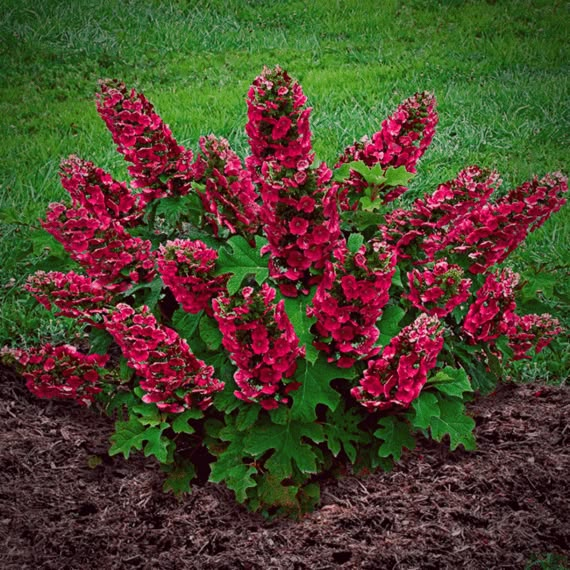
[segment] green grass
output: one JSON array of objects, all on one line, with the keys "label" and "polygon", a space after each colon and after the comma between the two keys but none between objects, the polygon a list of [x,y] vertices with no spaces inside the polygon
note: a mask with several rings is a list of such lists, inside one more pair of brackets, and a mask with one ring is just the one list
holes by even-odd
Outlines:
[{"label": "green grass", "polygon": [[[56,324],[21,291],[21,284],[44,256],[39,245],[30,257],[30,236],[35,235],[24,224],[36,224],[49,202],[65,197],[56,173],[60,159],[74,152],[124,179],[126,170],[94,108],[93,96],[98,78],[117,77],[145,92],[181,142],[195,148],[198,136],[212,132],[226,137],[243,156],[247,151],[244,96],[251,81],[266,64],[279,64],[300,80],[314,110],[312,121],[317,156],[330,162],[348,143],[376,130],[381,120],[403,99],[419,90],[434,90],[439,103],[440,124],[433,146],[424,157],[411,190],[411,197],[431,190],[469,164],[496,167],[509,188],[537,174],[558,170],[568,171],[569,113],[568,5],[560,1],[361,1],[313,2],[249,0],[193,2],[79,0],[75,2],[3,0],[0,15],[0,128],[0,208],[14,208],[21,225],[5,224],[0,228],[0,344],[28,344],[42,340],[58,340],[74,330],[70,322]],[[568,276],[569,210],[568,206],[530,239],[524,251],[513,257],[513,265],[531,278],[536,271],[549,271],[557,286],[545,301],[559,315],[568,317]],[[549,355],[538,370],[559,380],[564,368],[560,356]],[[533,377],[532,366],[521,370],[521,378]]]}]

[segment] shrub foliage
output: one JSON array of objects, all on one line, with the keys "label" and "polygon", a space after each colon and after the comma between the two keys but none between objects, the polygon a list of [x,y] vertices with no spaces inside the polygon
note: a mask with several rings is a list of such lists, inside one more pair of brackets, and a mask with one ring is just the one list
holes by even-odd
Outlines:
[{"label": "shrub foliage", "polygon": [[178,494],[189,491],[193,481],[222,482],[255,511],[298,513],[311,509],[319,498],[318,476],[351,467],[356,473],[389,468],[414,446],[417,434],[474,450],[473,423],[464,406],[475,392],[489,393],[513,360],[527,358],[546,347],[561,328],[550,315],[516,314],[519,276],[497,265],[564,203],[567,181],[559,172],[534,179],[497,197],[498,174],[472,165],[407,207],[401,198],[435,132],[437,117],[433,94],[419,93],[404,101],[374,134],[345,149],[332,169],[316,159],[311,145],[310,108],[300,85],[279,67],[264,70],[248,89],[246,131],[252,153],[243,161],[222,137],[202,136],[196,153],[180,145],[145,96],[115,80],[101,82],[96,105],[119,151],[129,163],[130,186],[75,155],[61,163],[61,180],[71,202],[50,204],[43,227],[56,238],[79,267],[78,272],[38,272],[28,279],[27,288],[43,306],[84,323],[89,347],[45,346],[29,350],[5,350],[3,355],[21,367],[29,389],[40,397],[70,398],[85,406],[95,401],[117,419],[109,453],[128,456],[136,450],[158,459],[167,475],[164,488]]}]

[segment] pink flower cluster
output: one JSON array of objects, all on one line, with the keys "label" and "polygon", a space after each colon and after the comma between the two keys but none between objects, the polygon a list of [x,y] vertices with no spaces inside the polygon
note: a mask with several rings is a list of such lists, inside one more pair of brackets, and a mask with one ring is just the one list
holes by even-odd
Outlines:
[{"label": "pink flower cluster", "polygon": [[299,340],[285,311],[283,300],[275,303],[276,290],[264,283],[259,291],[249,287],[244,287],[239,294],[229,297],[222,295],[213,301],[215,316],[223,336],[223,345],[229,352],[238,369],[234,377],[239,390],[235,392],[236,397],[249,402],[258,402],[265,410],[274,409],[281,403],[288,403],[287,393],[299,387],[298,383],[285,384],[284,379],[291,378],[296,369],[296,358],[304,356],[304,349],[299,348]]},{"label": "pink flower cluster", "polygon": [[129,173],[134,180],[134,186],[142,189],[143,204],[168,195],[182,195],[188,193],[192,177],[192,152],[177,144],[169,128],[155,111],[153,106],[144,96],[133,89],[129,91],[124,84],[115,80],[109,80],[100,82],[100,92],[97,97],[97,107],[99,114],[106,124],[120,153],[133,165],[129,167]]},{"label": "pink flower cluster", "polygon": [[62,185],[70,195],[74,206],[81,206],[88,210],[106,226],[110,225],[112,221],[119,221],[126,226],[136,223],[141,214],[137,206],[137,197],[130,192],[125,183],[118,182],[102,169],[97,167],[91,162],[83,160],[75,156],[71,156],[60,164],[60,177]]},{"label": "pink flower cluster", "polygon": [[560,173],[546,175],[541,181],[536,177],[530,182],[525,183],[494,203],[482,205],[474,210],[469,215],[457,220],[445,240],[445,245],[449,246],[451,253],[466,255],[472,264],[469,269],[473,273],[483,273],[492,265],[500,263],[525,239],[528,234],[542,225],[554,212],[558,211],[565,202],[562,194],[568,190],[567,179]]},{"label": "pink flower cluster", "polygon": [[460,173],[455,180],[440,185],[434,195],[415,202],[411,210],[396,210],[386,216],[386,223],[381,229],[385,239],[397,247],[400,258],[414,258],[420,262],[433,261],[437,258],[448,258],[467,261],[471,273],[478,274],[483,273],[491,266],[502,262],[526,237],[528,233],[538,228],[566,202],[562,195],[568,188],[567,179],[559,173],[549,174],[539,181],[536,177],[494,202],[487,200],[499,183],[498,174],[471,167]]},{"label": "pink flower cluster", "polygon": [[562,332],[562,328],[559,321],[548,314],[539,315],[535,314],[529,314],[523,316],[515,315],[513,326],[513,330],[509,335],[509,346],[514,352],[513,360],[518,360],[531,358],[527,353],[534,348],[536,354],[540,353],[545,347],[549,345],[556,336]]},{"label": "pink flower cluster", "polygon": [[[433,139],[438,118],[435,108],[437,102],[432,94],[425,92],[416,94],[403,102],[390,117],[382,122],[381,129],[372,136],[372,140],[365,138],[346,149],[335,167],[339,167],[343,164],[359,160],[370,167],[380,164],[383,169],[403,166],[408,172],[415,173],[415,166]],[[340,196],[341,209],[347,210],[356,208],[357,202],[350,202],[353,197],[362,193],[369,185],[359,173],[352,171],[350,177],[341,185]],[[385,203],[391,202],[408,189],[400,186],[395,188],[378,188]]]},{"label": "pink flower cluster", "polygon": [[327,263],[323,279],[318,287],[308,314],[317,318],[315,329],[317,340],[313,343],[317,348],[326,353],[329,362],[335,362],[340,368],[349,368],[358,360],[368,358],[377,354],[378,349],[373,347],[380,334],[375,325],[389,299],[389,291],[396,264],[396,256],[394,250],[384,242],[373,240],[360,247],[356,253],[348,252],[345,247],[339,247],[335,253],[337,261]]},{"label": "pink flower cluster", "polygon": [[102,326],[96,316],[104,314],[112,302],[113,296],[101,283],[86,276],[80,275],[72,271],[66,274],[59,272],[49,272],[39,271],[28,278],[25,289],[33,295],[37,301],[49,310],[54,304],[59,310],[57,316],[63,316],[77,319],[82,322],[86,322],[98,328]]},{"label": "pink flower cluster", "polygon": [[309,122],[311,108],[305,108],[306,98],[299,83],[293,81],[287,73],[277,66],[273,69],[265,67],[261,75],[256,78],[250,88],[247,96],[248,120],[246,127],[252,154],[247,160],[247,164],[254,174],[259,174],[266,161],[275,161],[283,168],[302,173],[312,164],[314,157],[312,150]]},{"label": "pink flower cluster", "polygon": [[72,399],[81,405],[88,406],[93,402],[96,394],[102,391],[99,383],[105,375],[103,371],[98,369],[106,366],[109,356],[95,354],[87,355],[78,351],[76,347],[69,345],[53,346],[48,343],[41,347],[35,347],[26,351],[12,348],[10,352],[19,364],[24,368],[22,375],[26,381],[27,388],[39,398],[52,399]]},{"label": "pink flower cluster", "polygon": [[259,217],[260,209],[257,201],[259,197],[253,184],[250,172],[242,167],[242,162],[236,153],[231,149],[227,140],[211,135],[207,137],[202,137],[199,142],[201,151],[198,155],[193,166],[193,176],[196,182],[205,186],[204,191],[200,193],[206,219],[210,224],[217,237],[223,228],[231,234],[239,233],[249,238],[258,231],[260,223]]},{"label": "pink flower cluster", "polygon": [[483,286],[476,292],[476,300],[469,308],[463,324],[463,329],[473,343],[493,341],[503,334],[509,336],[513,331],[516,316],[514,312],[516,308],[515,295],[515,290],[519,282],[519,275],[508,269],[504,269],[500,272],[488,274]]},{"label": "pink flower cluster", "polygon": [[449,314],[457,307],[469,299],[470,293],[471,279],[463,279],[464,272],[458,265],[451,265],[446,261],[442,260],[435,263],[432,268],[421,271],[415,269],[408,273],[409,294],[404,295],[415,307],[428,314],[443,317]]},{"label": "pink flower cluster", "polygon": [[195,314],[204,309],[211,316],[212,314],[212,299],[225,291],[227,276],[212,276],[218,254],[214,249],[209,248],[201,241],[182,240],[177,239],[160,246],[157,256],[158,270],[165,285],[170,288],[177,302],[181,304],[184,311]]},{"label": "pink flower cluster", "polygon": [[154,261],[150,241],[130,236],[119,222],[105,223],[91,211],[80,205],[68,207],[60,203],[51,203],[42,226],[58,240],[73,259],[79,263],[90,277],[98,280],[110,289],[119,291],[127,289],[130,284],[152,280],[155,274]]},{"label": "pink flower cluster", "polygon": [[408,259],[433,261],[447,245],[447,237],[456,222],[469,215],[473,210],[486,204],[493,191],[499,187],[500,181],[498,173],[472,166],[461,171],[455,179],[439,185],[435,192],[415,201],[411,210],[397,209],[386,215],[386,223],[381,228],[384,238],[395,245],[400,259]]},{"label": "pink flower cluster", "polygon": [[261,217],[264,231],[269,242],[267,249],[271,255],[269,267],[271,277],[278,282],[281,292],[288,296],[295,296],[302,292],[306,294],[311,286],[320,280],[319,271],[323,269],[340,236],[340,222],[336,199],[336,190],[328,187],[333,173],[323,162],[317,169],[311,168],[314,158],[309,127],[310,108],[304,108],[306,99],[299,84],[292,81],[286,72],[277,67],[273,70],[267,69],[254,82],[248,94],[248,122],[246,127],[252,152],[247,162],[255,181],[259,183],[262,201]]},{"label": "pink flower cluster", "polygon": [[214,377],[214,369],[195,357],[188,345],[175,331],[159,324],[146,305],[136,310],[123,303],[119,303],[106,319],[105,328],[113,337],[128,360],[128,364],[141,377],[140,386],[146,393],[142,399],[145,403],[155,403],[160,410],[173,413],[183,412],[187,408],[197,406],[204,410],[212,403],[212,394],[223,389],[224,384]]},{"label": "pink flower cluster", "polygon": [[435,367],[438,355],[444,345],[443,330],[437,317],[422,314],[411,324],[406,327],[392,340],[379,357],[368,361],[368,366],[359,385],[351,390],[351,395],[370,411],[387,409],[395,405],[407,407],[418,397],[427,379],[428,372]]}]

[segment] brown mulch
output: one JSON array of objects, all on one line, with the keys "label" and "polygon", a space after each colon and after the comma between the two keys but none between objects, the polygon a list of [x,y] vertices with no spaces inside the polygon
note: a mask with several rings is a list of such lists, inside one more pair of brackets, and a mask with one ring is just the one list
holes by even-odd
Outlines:
[{"label": "brown mulch", "polygon": [[356,568],[361,569],[524,568],[532,557],[545,554],[568,555],[570,548],[570,426],[570,388],[507,385],[490,397],[470,406],[477,423],[478,452],[448,452],[444,447],[425,441],[390,474],[381,473],[365,478],[348,477],[323,484],[321,506],[302,520],[267,520],[240,507],[224,487],[208,484],[181,502],[161,492],[162,476],[152,461],[137,456],[129,461],[105,456],[113,423],[73,404],[40,401],[26,391],[21,379],[5,368],[0,368],[0,563],[2,569],[200,569],[311,569]]}]

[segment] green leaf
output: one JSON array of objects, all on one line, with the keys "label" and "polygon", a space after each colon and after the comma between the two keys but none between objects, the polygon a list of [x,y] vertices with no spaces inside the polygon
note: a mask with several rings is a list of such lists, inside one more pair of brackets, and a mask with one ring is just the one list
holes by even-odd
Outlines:
[{"label": "green leaf", "polygon": [[134,293],[142,291],[144,293],[138,296],[137,300],[137,304],[142,305],[147,305],[152,310],[155,308],[162,295],[163,283],[161,278],[158,276],[149,282],[138,283],[128,289],[122,293],[122,297],[131,297]]},{"label": "green leaf", "polygon": [[272,508],[279,507],[290,513],[300,513],[300,506],[296,496],[299,490],[297,485],[283,485],[281,479],[270,473],[266,473],[259,478],[257,492],[258,496],[258,500],[251,501],[253,506],[266,506]]},{"label": "green leaf", "polygon": [[353,465],[356,461],[357,453],[356,447],[359,443],[363,443],[368,440],[359,425],[364,419],[362,413],[353,408],[348,410],[343,405],[338,407],[334,412],[327,411],[326,421],[323,425],[324,434],[327,445],[333,456],[337,457],[342,448]]},{"label": "green leaf", "polygon": [[316,473],[318,469],[315,452],[310,444],[304,442],[305,438],[317,443],[324,441],[323,430],[321,424],[311,423],[303,423],[293,420],[284,425],[273,424],[267,421],[258,425],[247,436],[245,440],[245,450],[256,457],[260,457],[272,449],[272,454],[265,462],[265,468],[273,474],[282,480],[293,476],[295,466],[303,473]]},{"label": "green leaf", "polygon": [[258,251],[267,243],[266,239],[259,236],[255,236],[256,247],[251,247],[245,239],[241,236],[234,236],[227,241],[232,250],[230,252],[227,247],[220,250],[217,262],[217,268],[213,275],[232,274],[227,284],[227,290],[230,295],[234,294],[239,290],[243,280],[249,275],[253,275],[257,283],[260,285],[268,278],[269,274],[267,266],[267,261],[263,259]]},{"label": "green leaf", "polygon": [[247,498],[247,489],[258,486],[253,476],[257,473],[257,469],[254,466],[240,463],[230,469],[225,479],[226,485],[228,488],[234,491],[237,500],[241,503],[245,502]]},{"label": "green leaf", "polygon": [[193,337],[198,328],[201,317],[204,314],[202,310],[199,313],[195,314],[188,313],[181,309],[177,309],[172,316],[172,326],[176,332],[190,344]]},{"label": "green leaf", "polygon": [[393,337],[397,335],[400,331],[399,323],[403,318],[406,312],[399,305],[393,304],[388,304],[383,310],[380,320],[377,324],[380,331],[380,342],[382,346],[387,346]]},{"label": "green leaf", "polygon": [[447,395],[462,398],[464,392],[473,392],[472,388],[465,370],[461,368],[454,368],[447,366],[432,376],[427,381],[427,385],[433,386],[438,391]]},{"label": "green leaf", "polygon": [[426,392],[422,392],[419,397],[412,402],[412,406],[415,413],[409,415],[412,425],[417,428],[426,429],[430,426],[432,417],[439,417],[440,413],[437,397],[432,393]]},{"label": "green leaf", "polygon": [[172,428],[174,432],[178,434],[181,433],[191,434],[195,432],[194,428],[189,424],[189,420],[195,420],[203,418],[203,412],[198,409],[188,409],[182,413],[177,415],[175,420],[172,423]]},{"label": "green leaf", "polygon": [[299,388],[291,393],[293,404],[291,410],[293,418],[303,422],[314,422],[316,418],[315,408],[322,403],[333,412],[340,402],[340,394],[330,386],[331,381],[338,378],[353,379],[357,372],[353,369],[339,368],[327,362],[322,357],[312,365],[305,361],[301,363],[295,377],[301,384]]},{"label": "green leaf", "polygon": [[378,453],[379,457],[386,458],[392,456],[396,462],[400,460],[402,453],[404,449],[413,450],[415,447],[415,440],[410,431],[410,426],[407,422],[399,420],[393,416],[387,416],[380,419],[378,423],[380,428],[374,432],[374,436],[383,441],[379,448]]},{"label": "green leaf", "polygon": [[509,345],[509,338],[504,335],[495,340],[497,348],[502,352],[503,356],[507,362],[511,360],[514,354],[513,349]]},{"label": "green leaf", "polygon": [[313,363],[318,359],[319,351],[312,345],[314,338],[310,331],[311,326],[316,322],[316,318],[307,316],[307,307],[311,305],[317,287],[313,287],[308,295],[295,298],[285,297],[284,302],[285,310],[299,340],[301,346],[305,345],[306,353],[306,360]]},{"label": "green leaf", "polygon": [[354,228],[360,232],[365,230],[369,227],[378,225],[384,222],[384,216],[377,211],[366,211],[358,210],[352,211],[350,210],[341,212],[341,219],[343,223],[343,229],[350,231]]},{"label": "green leaf", "polygon": [[521,304],[524,304],[537,299],[537,293],[541,293],[544,297],[552,297],[557,284],[557,276],[552,273],[537,273],[529,278],[522,289],[519,294]]},{"label": "green leaf", "polygon": [[487,371],[487,365],[481,361],[479,357],[480,351],[480,347],[470,347],[456,343],[453,348],[452,351],[459,360],[470,378],[473,389],[479,391],[483,394],[487,394],[493,391],[496,387],[497,380],[495,376]]},{"label": "green leaf", "polygon": [[214,396],[214,405],[216,409],[218,409],[226,414],[229,414],[240,406],[241,402],[233,393],[238,389],[232,376],[228,377],[230,378],[224,379],[225,383],[224,388],[221,392],[217,392]]},{"label": "green leaf", "polygon": [[61,266],[63,260],[67,261],[68,255],[62,244],[57,241],[52,235],[47,232],[42,230],[32,232],[29,236],[29,239],[32,245],[32,252],[37,255],[47,252],[46,250],[50,252],[50,256],[54,258],[54,265],[58,259]]},{"label": "green leaf", "polygon": [[142,446],[145,439],[145,434],[146,428],[136,419],[133,418],[126,422],[118,420],[115,424],[115,432],[110,439],[112,445],[108,452],[110,456],[122,453],[125,459],[129,459],[130,452],[134,450],[138,451],[142,450]]},{"label": "green leaf", "polygon": [[392,280],[392,285],[402,288],[403,288],[403,286],[401,278],[401,272],[400,268],[396,266],[394,274]]},{"label": "green leaf", "polygon": [[257,420],[260,410],[260,406],[256,404],[248,404],[246,403],[241,405],[238,414],[236,418],[236,429],[239,431],[243,431],[247,430],[252,427]]},{"label": "green leaf", "polygon": [[167,472],[168,476],[165,480],[163,486],[163,491],[166,492],[171,491],[175,496],[179,497],[184,494],[191,492],[191,481],[195,478],[196,474],[194,465],[190,461],[184,460],[178,460],[176,464],[172,465],[162,465],[163,470]]},{"label": "green leaf", "polygon": [[392,187],[403,186],[408,186],[409,181],[416,175],[412,173],[407,171],[404,166],[396,167],[397,168],[391,167],[387,168],[384,174],[386,178],[385,184]]},{"label": "green leaf", "polygon": [[156,206],[155,212],[155,216],[164,218],[171,227],[175,227],[180,221],[185,220],[193,222],[198,225],[203,212],[203,208],[199,196],[194,193],[190,193],[184,196],[171,196],[159,199]]},{"label": "green leaf", "polygon": [[349,237],[347,241],[347,246],[349,251],[353,253],[357,252],[363,244],[364,240],[364,236],[359,233],[352,233]]},{"label": "green leaf", "polygon": [[233,418],[227,416],[229,424],[217,432],[217,438],[230,443],[221,449],[218,444],[209,446],[209,451],[218,458],[212,463],[209,481],[216,483],[225,482],[227,487],[235,491],[237,499],[243,502],[247,498],[246,493],[248,488],[255,487],[256,483],[252,476],[258,472],[252,464],[243,463],[248,459],[254,459],[245,451],[244,441],[248,433],[236,431]]},{"label": "green leaf", "polygon": [[168,448],[170,441],[168,438],[162,435],[164,430],[170,426],[165,422],[159,425],[161,426],[147,428],[144,434],[144,438],[147,442],[144,448],[144,454],[146,458],[152,455],[161,463],[167,463],[168,457]]},{"label": "green leaf", "polygon": [[134,394],[130,391],[118,391],[112,398],[109,402],[106,408],[106,412],[109,416],[116,411],[121,411],[123,407],[130,409],[133,405],[139,401]]},{"label": "green leaf", "polygon": [[156,405],[157,404],[148,404],[140,402],[135,405],[131,407],[132,412],[138,414],[137,420],[142,424],[148,426],[156,426],[162,423],[162,416]]},{"label": "green leaf", "polygon": [[121,356],[119,360],[119,378],[124,382],[129,381],[132,377],[134,370],[128,366],[128,359],[123,356]]},{"label": "green leaf", "polygon": [[459,444],[463,445],[466,450],[474,450],[476,447],[473,431],[475,427],[475,421],[465,413],[465,406],[460,400],[453,398],[441,398],[439,401],[440,417],[432,417],[430,426],[432,437],[440,443],[445,435],[449,435],[450,439],[450,448],[453,452]]},{"label": "green leaf", "polygon": [[222,334],[215,319],[205,315],[199,320],[199,328],[200,336],[210,351],[216,351],[221,346],[222,340]]},{"label": "green leaf", "polygon": [[90,354],[96,354],[105,355],[113,341],[113,338],[106,330],[93,327],[89,334]]}]

